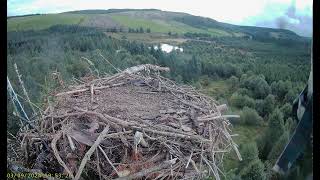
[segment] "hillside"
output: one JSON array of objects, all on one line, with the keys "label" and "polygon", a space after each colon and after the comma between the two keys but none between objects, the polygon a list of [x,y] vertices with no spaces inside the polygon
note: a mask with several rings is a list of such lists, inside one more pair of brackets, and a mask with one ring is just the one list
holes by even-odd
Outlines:
[{"label": "hillside", "polygon": [[139,28],[141,27],[145,29],[149,28],[153,33],[168,33],[168,32],[181,34],[189,32],[194,33],[201,33],[208,34],[214,37],[237,37],[250,38],[262,40],[277,39],[302,40],[303,38],[288,30],[245,26],[240,26],[219,22],[213,19],[190,15],[191,14],[164,11],[153,9],[111,9],[107,10],[92,10],[72,11],[58,14],[38,15],[18,17],[12,17],[8,18],[8,26],[7,31],[31,30],[44,29],[57,24],[77,24],[83,26],[97,27],[102,29],[113,28],[123,28],[124,31],[128,31],[128,28]]}]

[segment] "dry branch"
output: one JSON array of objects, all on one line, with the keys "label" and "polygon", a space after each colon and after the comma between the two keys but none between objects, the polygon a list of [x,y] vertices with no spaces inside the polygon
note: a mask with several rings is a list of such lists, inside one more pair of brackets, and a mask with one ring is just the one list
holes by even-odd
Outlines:
[{"label": "dry branch", "polygon": [[75,178],[74,177],[74,175],[72,173],[61,158],[58,151],[56,146],[57,142],[60,138],[62,136],[62,132],[58,132],[60,133],[56,134],[51,143],[51,146],[53,150],[55,156],[61,166],[64,167],[64,168],[69,175],[69,177]]},{"label": "dry branch", "polygon": [[107,136],[107,132],[109,131],[109,126],[107,126],[101,133],[95,142],[87,152],[81,162],[78,172],[77,171],[75,178],[73,179],[77,180],[79,179],[84,167],[85,167],[86,164],[89,159],[90,161],[90,158],[93,153],[99,145],[103,139]]}]

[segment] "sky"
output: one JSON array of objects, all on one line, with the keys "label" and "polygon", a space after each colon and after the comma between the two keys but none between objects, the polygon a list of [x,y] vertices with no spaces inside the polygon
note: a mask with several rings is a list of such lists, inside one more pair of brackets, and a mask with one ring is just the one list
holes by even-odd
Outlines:
[{"label": "sky", "polygon": [[277,28],[288,29],[293,31],[300,35],[310,37],[312,36],[312,10],[313,4],[312,0],[227,0],[145,0],[7,0],[7,16],[42,13],[40,14],[51,13],[57,13],[74,10],[95,9],[120,9],[124,8],[139,9],[158,9],[167,11],[182,12],[214,19],[218,21],[233,24]]}]

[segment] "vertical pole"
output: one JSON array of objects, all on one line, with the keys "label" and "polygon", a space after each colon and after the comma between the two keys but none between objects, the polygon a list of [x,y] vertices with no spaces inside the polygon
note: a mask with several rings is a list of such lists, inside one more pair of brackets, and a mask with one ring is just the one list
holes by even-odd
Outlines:
[{"label": "vertical pole", "polygon": [[14,106],[18,113],[19,113],[20,117],[22,117],[25,121],[29,121],[29,119],[20,102],[18,99],[18,98],[14,90],[8,77],[7,75],[7,89],[9,93]]}]

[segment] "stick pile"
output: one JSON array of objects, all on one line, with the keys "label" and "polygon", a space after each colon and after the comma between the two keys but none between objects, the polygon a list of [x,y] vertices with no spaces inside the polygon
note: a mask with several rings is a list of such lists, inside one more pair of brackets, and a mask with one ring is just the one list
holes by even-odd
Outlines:
[{"label": "stick pile", "polygon": [[88,79],[84,82],[71,86],[63,92],[56,94],[56,100],[45,110],[35,128],[21,132],[23,150],[27,153],[27,163],[34,169],[38,169],[44,172],[61,172],[74,179],[84,177],[108,179],[193,179],[205,177],[209,175],[213,176],[218,180],[223,173],[220,169],[224,154],[234,149],[240,161],[241,157],[236,146],[231,137],[227,116],[220,114],[228,108],[224,105],[218,105],[215,100],[196,91],[192,86],[181,86],[166,78],[160,76],[160,71],[170,71],[166,68],[147,64],[132,67],[111,76],[95,79]]}]

